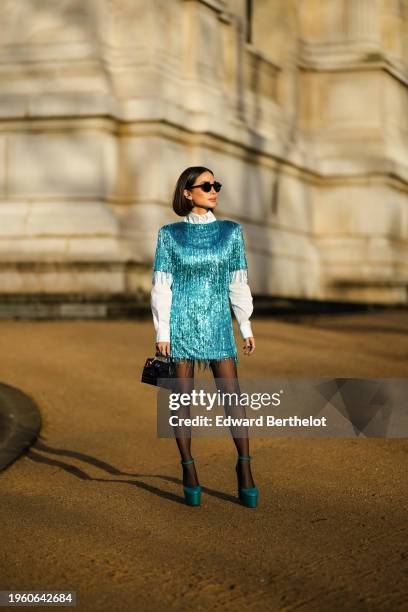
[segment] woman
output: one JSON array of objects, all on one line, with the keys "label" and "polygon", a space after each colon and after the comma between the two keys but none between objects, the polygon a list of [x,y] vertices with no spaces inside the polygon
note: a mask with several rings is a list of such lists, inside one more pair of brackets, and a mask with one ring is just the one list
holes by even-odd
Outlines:
[{"label": "woman", "polygon": [[[241,224],[228,220],[218,221],[213,213],[221,186],[210,169],[196,165],[183,171],[177,182],[173,199],[173,208],[176,214],[183,217],[183,221],[163,226],[159,231],[155,256],[151,302],[156,338],[156,349],[160,354],[171,358],[180,393],[191,393],[194,382],[194,367],[211,368],[218,390],[240,394],[237,376],[238,355],[234,337],[229,303],[230,299],[244,342],[244,354],[251,355],[256,347],[249,320],[253,310],[252,296],[247,281],[247,265]],[[248,434],[246,428],[231,429],[238,456],[236,468],[238,483],[238,492],[241,502],[248,507],[257,507],[258,492],[251,473]],[[187,505],[200,505],[201,491],[191,451],[191,427],[176,426],[176,439],[183,467],[183,487]],[[228,413],[234,417],[245,417],[245,407],[237,405],[228,408]],[[190,418],[190,406],[181,406],[177,415],[182,418]]]}]

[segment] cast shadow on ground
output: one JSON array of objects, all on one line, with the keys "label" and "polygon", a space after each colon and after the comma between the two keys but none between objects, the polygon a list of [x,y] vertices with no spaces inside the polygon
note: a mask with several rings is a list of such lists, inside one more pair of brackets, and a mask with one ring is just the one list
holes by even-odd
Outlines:
[{"label": "cast shadow on ground", "polygon": [[[42,451],[59,456],[72,457],[95,467],[115,476],[128,476],[140,478],[158,478],[182,486],[182,481],[180,478],[159,474],[148,474],[123,472],[106,462],[86,454],[66,449],[61,449],[52,447],[45,444],[38,438],[36,443],[24,454],[34,462],[46,464],[57,467],[65,471],[81,480],[103,482],[128,483],[170,501],[184,504],[184,498],[153,486],[139,480],[122,480],[98,478],[90,476],[83,470],[72,464],[52,458],[35,451]],[[240,505],[239,499],[234,496],[202,486],[202,492],[211,496]]]}]

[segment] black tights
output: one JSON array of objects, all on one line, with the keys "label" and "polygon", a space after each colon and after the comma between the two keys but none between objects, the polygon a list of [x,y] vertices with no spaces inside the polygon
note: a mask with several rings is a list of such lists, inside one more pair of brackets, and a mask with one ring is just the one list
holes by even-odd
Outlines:
[{"label": "black tights", "polygon": [[[217,389],[221,392],[240,394],[240,390],[234,358],[217,361],[215,360],[210,361],[210,367],[212,371]],[[178,378],[177,387],[177,393],[191,393],[194,386],[194,361],[183,361],[175,364],[174,378]],[[181,425],[173,427],[182,460],[187,460],[191,458],[191,426]],[[249,441],[247,427],[229,426],[238,454],[249,456]],[[241,486],[248,487],[254,486],[249,461],[239,461],[239,475]],[[234,418],[246,418],[245,407],[238,403],[229,405],[227,402],[224,406],[225,414]],[[184,476],[183,481],[186,486],[195,486],[198,482],[194,464],[183,466]],[[181,418],[190,418],[190,405],[179,407],[177,416]]]}]

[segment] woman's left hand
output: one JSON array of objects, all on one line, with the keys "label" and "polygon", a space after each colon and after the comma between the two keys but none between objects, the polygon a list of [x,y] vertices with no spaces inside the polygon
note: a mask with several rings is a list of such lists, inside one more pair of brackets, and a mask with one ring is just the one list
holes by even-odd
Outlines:
[{"label": "woman's left hand", "polygon": [[249,337],[245,339],[244,350],[244,354],[249,355],[250,355],[254,352],[255,348],[255,341],[254,337]]}]

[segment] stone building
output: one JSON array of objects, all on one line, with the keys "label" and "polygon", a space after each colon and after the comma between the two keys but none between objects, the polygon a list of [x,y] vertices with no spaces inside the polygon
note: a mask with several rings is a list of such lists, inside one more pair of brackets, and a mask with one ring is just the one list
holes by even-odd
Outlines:
[{"label": "stone building", "polygon": [[32,313],[32,302],[53,305],[61,316],[78,312],[76,302],[89,302],[90,314],[104,314],[106,303],[115,296],[136,304],[148,298],[157,230],[162,224],[179,220],[170,207],[175,182],[184,167],[201,163],[212,168],[224,185],[215,214],[239,221],[244,226],[251,287],[254,295],[315,300],[399,304],[408,303],[408,0],[2,0],[0,24],[0,312]]}]

